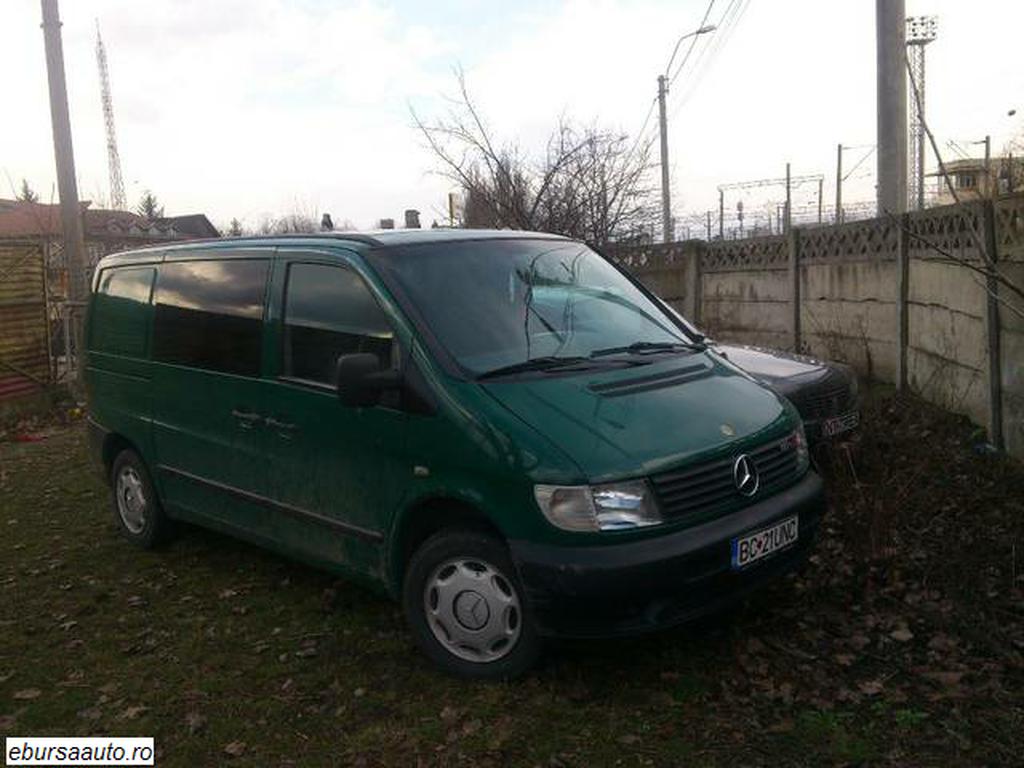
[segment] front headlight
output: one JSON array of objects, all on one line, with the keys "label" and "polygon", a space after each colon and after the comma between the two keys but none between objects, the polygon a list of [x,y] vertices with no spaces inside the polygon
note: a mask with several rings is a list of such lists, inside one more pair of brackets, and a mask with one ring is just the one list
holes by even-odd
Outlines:
[{"label": "front headlight", "polygon": [[797,475],[801,476],[808,470],[810,463],[809,450],[804,428],[801,422],[795,431],[785,438],[785,443],[795,450],[797,463]]},{"label": "front headlight", "polygon": [[565,530],[580,531],[622,530],[648,526],[663,522],[660,513],[650,490],[645,481],[630,481],[594,486],[565,486],[535,485],[535,498],[545,517],[554,525]]}]

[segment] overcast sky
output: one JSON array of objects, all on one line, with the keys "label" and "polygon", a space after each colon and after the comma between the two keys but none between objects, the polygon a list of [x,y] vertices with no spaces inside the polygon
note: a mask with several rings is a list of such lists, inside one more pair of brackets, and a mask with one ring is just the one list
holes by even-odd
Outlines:
[{"label": "overcast sky", "polygon": [[[426,224],[441,215],[449,185],[431,172],[437,167],[410,122],[410,104],[428,118],[444,109],[443,95],[454,92],[453,68],[459,65],[496,136],[536,148],[561,115],[637,133],[655,94],[657,78],[679,36],[698,27],[709,0],[422,1],[232,0],[64,0],[61,9],[74,145],[82,199],[107,197],[107,160],[94,45],[97,18],[106,41],[124,181],[130,202],[150,187],[173,214],[204,212],[220,226],[235,216],[252,226],[265,214],[316,210],[369,229],[382,217],[400,218],[405,207],[420,208]],[[717,208],[717,184],[782,175],[788,159],[795,174],[825,173],[826,201],[833,195],[836,143],[866,148],[848,152],[847,169],[875,142],[874,2],[870,0],[734,0],[731,28],[703,38],[669,93],[670,136],[675,209],[679,214]],[[1007,117],[1008,109],[1024,110],[1024,69],[1019,62],[1024,3],[1016,0],[907,0],[907,13],[939,15],[939,39],[928,48],[928,114],[938,138],[966,143],[992,133],[996,149],[1022,127],[1021,116]],[[35,0],[0,0],[0,69],[4,93],[0,133],[0,198],[26,177],[46,202],[56,193],[39,2]],[[874,194],[874,158],[869,158],[847,183],[845,200],[871,199]],[[748,193],[747,210],[760,210],[774,192]],[[710,17],[720,21],[731,0],[716,0]],[[817,188],[801,188],[796,204],[812,202]]]}]

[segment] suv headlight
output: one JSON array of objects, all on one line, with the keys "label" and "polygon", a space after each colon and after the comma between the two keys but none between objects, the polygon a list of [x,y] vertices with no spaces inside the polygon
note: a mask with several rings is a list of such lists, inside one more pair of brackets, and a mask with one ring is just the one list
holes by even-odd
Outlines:
[{"label": "suv headlight", "polygon": [[662,522],[660,511],[646,482],[641,480],[592,486],[570,486],[536,485],[534,491],[536,500],[545,517],[555,526],[565,530],[584,531],[622,530],[650,526]]},{"label": "suv headlight", "polygon": [[796,452],[797,466],[797,475],[802,476],[807,470],[810,464],[810,460],[808,446],[802,421],[795,431],[785,438],[784,442],[793,448]]}]

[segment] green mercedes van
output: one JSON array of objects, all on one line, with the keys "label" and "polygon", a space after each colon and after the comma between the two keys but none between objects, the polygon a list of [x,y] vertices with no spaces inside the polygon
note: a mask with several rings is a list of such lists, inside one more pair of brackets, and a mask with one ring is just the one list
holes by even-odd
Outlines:
[{"label": "green mercedes van", "polygon": [[91,444],[112,490],[115,521],[125,537],[143,547],[156,546],[176,519],[207,526],[364,582],[401,602],[415,639],[429,657],[449,672],[477,678],[511,677],[530,668],[546,638],[623,635],[669,626],[722,607],[803,562],[810,550],[824,506],[821,480],[811,471],[802,426],[794,407],[705,346],[702,337],[615,264],[579,241],[545,234],[501,231],[412,230],[191,242],[110,255],[97,265],[88,309],[86,376]]}]

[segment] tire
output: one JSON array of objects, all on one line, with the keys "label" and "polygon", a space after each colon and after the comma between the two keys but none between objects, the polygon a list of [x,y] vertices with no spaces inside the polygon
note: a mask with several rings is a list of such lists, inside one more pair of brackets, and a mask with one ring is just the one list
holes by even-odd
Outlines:
[{"label": "tire", "polygon": [[403,608],[415,640],[425,654],[447,673],[464,678],[484,680],[503,680],[521,676],[534,666],[541,653],[542,645],[521,584],[504,545],[492,536],[462,529],[447,529],[432,536],[419,547],[409,562],[403,587]]},{"label": "tire", "polygon": [[162,507],[144,463],[134,450],[124,449],[116,456],[111,468],[110,481],[115,522],[121,534],[135,545],[143,549],[153,549],[165,541],[169,536],[171,524]]}]

